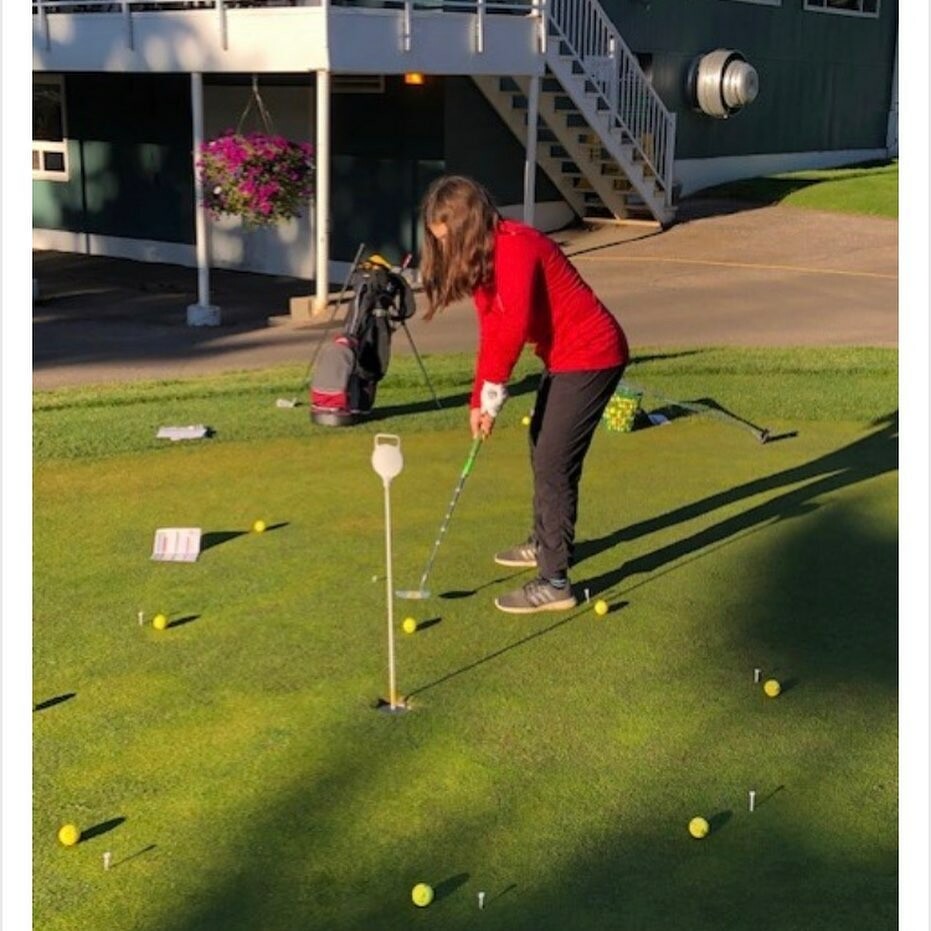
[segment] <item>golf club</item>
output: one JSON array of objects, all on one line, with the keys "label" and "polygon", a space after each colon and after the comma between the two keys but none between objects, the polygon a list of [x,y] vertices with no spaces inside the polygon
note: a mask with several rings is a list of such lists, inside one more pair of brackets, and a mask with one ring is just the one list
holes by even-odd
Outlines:
[{"label": "golf club", "polygon": [[360,242],[357,251],[330,315],[323,333],[318,342],[305,374],[301,387],[305,387],[309,384],[311,373],[315,364],[321,348],[326,343],[326,339],[335,317],[342,304],[346,290],[358,265],[365,246],[365,242]]},{"label": "golf club", "polygon": [[628,389],[648,395],[666,404],[699,414],[707,414],[725,423],[743,428],[749,431],[761,444],[765,444],[770,438],[771,432],[768,428],[762,428],[721,407],[712,401],[696,402],[682,401],[669,398],[653,390],[622,380],[619,384]]},{"label": "golf club", "polygon": [[411,590],[397,590],[395,593],[398,598],[409,600],[423,600],[429,598],[430,594],[425,586],[444,535],[448,527],[451,517],[468,476],[471,472],[483,438],[480,434],[473,441],[466,461],[461,472],[446,514],[441,525],[430,556],[421,577],[419,587]]}]

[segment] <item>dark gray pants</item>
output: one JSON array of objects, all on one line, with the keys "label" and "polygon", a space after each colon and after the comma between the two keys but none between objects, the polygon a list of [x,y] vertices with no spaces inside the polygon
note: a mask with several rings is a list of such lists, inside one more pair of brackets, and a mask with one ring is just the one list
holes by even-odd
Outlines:
[{"label": "dark gray pants", "polygon": [[534,481],[533,511],[534,523],[532,536],[536,544],[539,574],[546,578],[564,577],[572,561],[578,506],[578,492],[584,459],[603,412],[623,373],[623,365],[612,369],[558,373],[545,372],[541,379],[530,427],[530,455]]}]

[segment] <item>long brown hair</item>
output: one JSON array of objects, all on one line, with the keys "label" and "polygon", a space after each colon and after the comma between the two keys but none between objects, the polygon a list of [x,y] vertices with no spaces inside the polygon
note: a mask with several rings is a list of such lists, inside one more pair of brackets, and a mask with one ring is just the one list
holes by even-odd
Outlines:
[{"label": "long brown hair", "polygon": [[[490,284],[493,277],[494,231],[501,218],[489,192],[479,183],[465,176],[449,175],[437,179],[431,184],[422,201],[421,216],[424,228],[424,244],[420,268],[422,285],[430,306],[424,316],[427,320],[453,302],[469,295],[478,287]],[[430,232],[430,224],[445,224],[448,231],[442,243]]]}]

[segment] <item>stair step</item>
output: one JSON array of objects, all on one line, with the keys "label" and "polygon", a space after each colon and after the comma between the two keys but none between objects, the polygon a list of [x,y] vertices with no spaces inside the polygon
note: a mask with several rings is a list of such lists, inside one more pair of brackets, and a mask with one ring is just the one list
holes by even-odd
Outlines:
[{"label": "stair step", "polygon": [[569,159],[572,157],[567,150],[561,145],[559,143],[550,145],[549,150],[549,155],[555,159]]},{"label": "stair step", "polygon": [[521,92],[521,88],[512,77],[502,77],[499,79],[498,86],[499,90],[506,93]]}]

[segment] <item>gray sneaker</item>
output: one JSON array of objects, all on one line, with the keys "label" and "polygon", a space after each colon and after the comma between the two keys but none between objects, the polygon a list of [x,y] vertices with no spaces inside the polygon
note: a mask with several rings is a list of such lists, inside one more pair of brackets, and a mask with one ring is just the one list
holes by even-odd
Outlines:
[{"label": "gray sneaker", "polygon": [[538,578],[530,581],[520,588],[505,594],[495,599],[495,606],[506,613],[525,614],[546,611],[557,611],[571,609],[577,605],[577,601],[568,583],[565,588],[557,588],[545,579]]},{"label": "gray sneaker", "polygon": [[495,554],[494,560],[497,564],[510,567],[523,567],[532,568],[537,566],[537,548],[531,539]]}]

